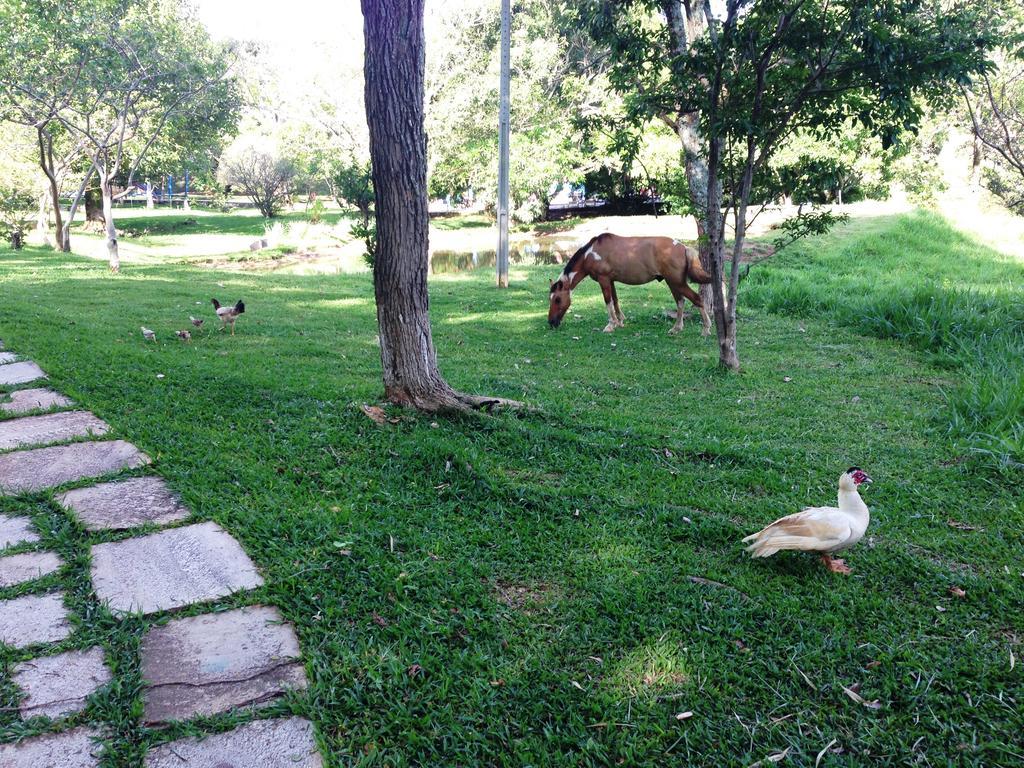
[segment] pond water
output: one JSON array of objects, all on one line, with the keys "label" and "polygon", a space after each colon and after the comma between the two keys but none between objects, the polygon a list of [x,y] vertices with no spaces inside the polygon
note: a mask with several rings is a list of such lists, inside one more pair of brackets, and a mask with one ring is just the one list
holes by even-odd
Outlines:
[{"label": "pond water", "polygon": [[[482,268],[496,268],[496,249],[467,251],[437,250],[430,254],[430,273],[435,274],[452,274]],[[563,263],[564,255],[559,251],[532,244],[527,244],[521,247],[510,247],[509,256],[510,265],[521,266],[556,265]]]}]

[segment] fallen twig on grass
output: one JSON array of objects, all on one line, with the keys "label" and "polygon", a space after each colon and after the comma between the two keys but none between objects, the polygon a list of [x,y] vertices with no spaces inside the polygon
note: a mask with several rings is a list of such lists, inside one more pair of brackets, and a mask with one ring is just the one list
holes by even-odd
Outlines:
[{"label": "fallen twig on grass", "polygon": [[702,577],[696,576],[688,576],[687,579],[693,583],[727,589],[735,592],[745,599],[750,599],[749,595],[734,587],[727,584]]}]

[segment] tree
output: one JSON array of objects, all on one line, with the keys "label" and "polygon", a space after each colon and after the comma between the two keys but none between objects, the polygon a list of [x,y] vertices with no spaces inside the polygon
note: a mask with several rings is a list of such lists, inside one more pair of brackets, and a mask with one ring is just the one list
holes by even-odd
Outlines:
[{"label": "tree", "polygon": [[988,166],[985,170],[984,181],[989,190],[1002,199],[1008,208],[1024,216],[1024,115],[1024,32],[1018,27],[1018,33],[1005,39],[1003,48],[999,53],[997,69],[991,73],[984,73],[972,88],[962,87],[961,91],[976,141],[987,150]]},{"label": "tree", "polygon": [[372,206],[374,202],[374,193],[372,171],[369,162],[363,163],[352,157],[347,161],[338,163],[331,178],[331,184],[332,192],[339,204],[346,203],[353,206],[359,211],[363,227],[369,226]]},{"label": "tree", "polygon": [[[972,74],[985,70],[991,41],[974,6],[964,2],[925,4],[911,0],[727,0],[717,14],[710,3],[673,0],[596,0],[594,28],[603,39],[612,40],[613,84],[627,94],[636,113],[680,115],[697,127],[680,135],[684,151],[706,162],[706,190],[703,216],[714,295],[713,312],[722,367],[739,369],[736,327],[737,291],[750,202],[756,174],[763,170],[787,137],[800,128],[827,137],[852,121],[871,129],[887,147],[902,129],[914,127],[922,115],[922,101],[945,99],[952,85],[967,82]],[[734,220],[728,284],[722,291],[726,261],[726,219],[731,214]]]},{"label": "tree", "polygon": [[[608,90],[597,45],[585,29],[560,4],[537,0],[517,1],[512,21],[511,56],[512,71],[510,177],[513,216],[523,221],[545,216],[551,185],[566,181],[580,183],[588,172],[601,168],[610,158],[606,148],[585,133],[584,122],[608,110]],[[499,68],[499,17],[492,2],[478,0],[444,5],[438,12],[443,15],[428,63],[427,84],[431,194],[459,196],[469,190],[479,191],[478,199],[493,203],[496,189],[498,148],[497,131]]]},{"label": "tree", "polygon": [[30,3],[0,2],[0,28],[5,31],[0,37],[0,119],[31,128],[35,135],[38,163],[46,178],[55,222],[55,245],[58,250],[70,251],[70,238],[62,220],[60,197],[64,182],[73,165],[84,156],[85,142],[79,137],[70,135],[57,118],[60,112],[70,107],[77,89],[82,86],[82,74],[88,55],[90,23],[86,20],[99,10],[103,0],[78,3],[73,9],[37,0]]},{"label": "tree", "polygon": [[[122,172],[129,187],[137,168],[170,121],[188,113],[212,122],[235,102],[229,73],[231,58],[229,51],[212,43],[206,31],[187,6],[175,0],[84,0],[80,3],[55,3],[50,0],[29,0],[4,6],[3,15],[19,30],[3,46],[7,62],[0,70],[0,84],[18,106],[22,117],[46,132],[56,121],[83,147],[89,162],[73,200],[68,220],[63,223],[62,243],[67,244],[72,220],[94,176],[100,188],[111,271],[118,271],[120,266],[113,214],[113,184]],[[46,172],[49,150],[40,132],[40,152]]]},{"label": "tree", "polygon": [[57,115],[63,124],[87,142],[101,194],[110,268],[114,273],[120,270],[116,228],[113,217],[113,182],[128,164],[126,187],[131,185],[135,172],[170,120],[224,109],[221,105],[232,102],[233,87],[227,76],[230,69],[229,52],[211,43],[204,27],[175,0],[140,0],[118,14],[101,17],[98,38],[88,60],[88,89],[74,107]]},{"label": "tree", "polygon": [[508,401],[464,395],[453,390],[439,372],[431,331],[427,282],[428,258],[427,160],[424,124],[424,73],[425,69],[424,0],[361,0],[365,41],[365,99],[373,175],[378,242],[374,278],[385,396],[391,402],[431,412],[490,408]]},{"label": "tree", "polygon": [[[152,202],[152,180],[157,181],[166,176],[179,176],[188,173],[190,189],[217,184],[217,168],[226,144],[236,134],[241,104],[237,87],[228,91],[211,95],[205,102],[205,108],[175,114],[171,116],[138,165],[135,175],[137,179],[146,181],[149,202]],[[133,144],[128,149],[129,155],[136,149]],[[134,164],[134,156],[129,159]]]},{"label": "tree", "polygon": [[6,240],[13,250],[20,250],[24,246],[26,224],[29,218],[29,211],[33,203],[33,195],[23,188],[19,188],[6,182],[0,182],[0,239]]},{"label": "tree", "polygon": [[275,148],[267,141],[258,142],[250,139],[241,141],[229,150],[221,161],[220,176],[222,182],[238,187],[253,203],[265,218],[275,217],[287,199],[290,183],[296,172],[291,161],[280,156]]},{"label": "tree", "polygon": [[27,224],[38,188],[38,169],[27,158],[31,157],[31,141],[33,132],[20,126],[0,124],[0,241],[5,241],[16,250],[23,246]]}]

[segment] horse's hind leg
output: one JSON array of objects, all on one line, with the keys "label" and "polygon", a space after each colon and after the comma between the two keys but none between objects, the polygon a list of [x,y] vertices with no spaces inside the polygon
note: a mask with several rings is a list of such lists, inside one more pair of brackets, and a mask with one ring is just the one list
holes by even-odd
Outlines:
[{"label": "horse's hind leg", "polygon": [[674,325],[669,329],[669,334],[678,334],[684,327],[684,296],[682,290],[675,284],[669,281],[669,286],[676,304],[677,310],[676,319]]},{"label": "horse's hind leg", "polygon": [[601,286],[609,318],[609,322],[603,330],[606,333],[612,333],[618,325],[618,320],[615,311],[613,296],[614,290],[612,282],[606,278],[598,281]]},{"label": "horse's hind leg", "polygon": [[611,291],[614,310],[618,327],[624,327],[625,317],[621,310],[614,283],[612,281],[611,286]]}]

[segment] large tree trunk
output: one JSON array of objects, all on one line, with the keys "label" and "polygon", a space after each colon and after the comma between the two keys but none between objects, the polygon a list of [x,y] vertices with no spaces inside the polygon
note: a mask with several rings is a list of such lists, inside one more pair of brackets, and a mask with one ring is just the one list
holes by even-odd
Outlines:
[{"label": "large tree trunk", "polygon": [[424,0],[361,0],[365,41],[365,99],[376,201],[377,239],[374,280],[385,396],[389,401],[427,411],[449,411],[497,405],[499,400],[466,396],[452,390],[439,371],[431,332],[427,283],[428,261],[428,215],[426,141],[424,126],[424,90],[425,50],[423,12]]},{"label": "large tree trunk", "polygon": [[75,195],[72,199],[67,219],[63,223],[61,230],[62,244],[63,249],[66,253],[70,251],[70,228],[74,220],[78,209],[83,199],[91,179],[95,171],[95,165],[91,164],[81,181],[78,189]]},{"label": "large tree trunk", "polygon": [[[699,129],[699,114],[691,113],[681,117],[678,123],[678,132],[684,152],[684,160],[691,205],[696,223],[698,235],[698,251],[702,267],[708,272],[711,267],[711,257],[710,244],[707,233],[708,192],[708,167],[704,156],[702,139]],[[714,308],[716,291],[712,290],[714,283],[700,285],[700,293],[703,305],[701,309],[702,327],[702,336],[709,336],[711,329],[711,314]]]},{"label": "large tree trunk", "polygon": [[[713,312],[720,356],[719,365],[735,372],[740,369],[736,346],[736,305],[734,289],[730,288],[730,302],[724,294],[724,258],[725,254],[724,217],[722,213],[722,188],[720,178],[722,151],[722,139],[711,138],[709,142],[708,173],[708,195],[707,224],[712,281],[711,285],[715,293]],[[739,272],[734,265],[733,273]]]},{"label": "large tree trunk", "polygon": [[37,210],[36,225],[37,236],[41,239],[45,238],[49,223],[48,218],[49,199],[50,193],[48,189],[43,189],[39,194]]},{"label": "large tree trunk", "polygon": [[110,271],[117,274],[120,269],[118,243],[112,209],[112,200],[111,179],[107,177],[106,170],[102,168],[99,172],[100,180],[100,190],[102,202],[102,210],[108,254],[108,262]]},{"label": "large tree trunk", "polygon": [[[681,115],[676,122],[676,130],[682,146],[690,201],[698,232],[698,249],[701,263],[706,272],[711,270],[710,245],[707,234],[708,190],[708,168],[705,143],[700,131],[700,113],[694,112]],[[685,57],[696,41],[707,32],[707,23],[701,3],[683,3],[678,0],[663,0],[662,7],[667,19],[673,57]],[[700,293],[704,306],[701,310],[702,326],[702,335],[706,336],[710,334],[715,295],[721,291],[712,290],[713,283],[700,285]]]},{"label": "large tree trunk", "polygon": [[55,249],[66,252],[70,252],[70,236],[63,223],[60,202],[60,188],[53,153],[53,138],[45,128],[37,128],[37,135],[40,152],[40,165],[47,178],[49,192],[54,213],[55,227]]}]

